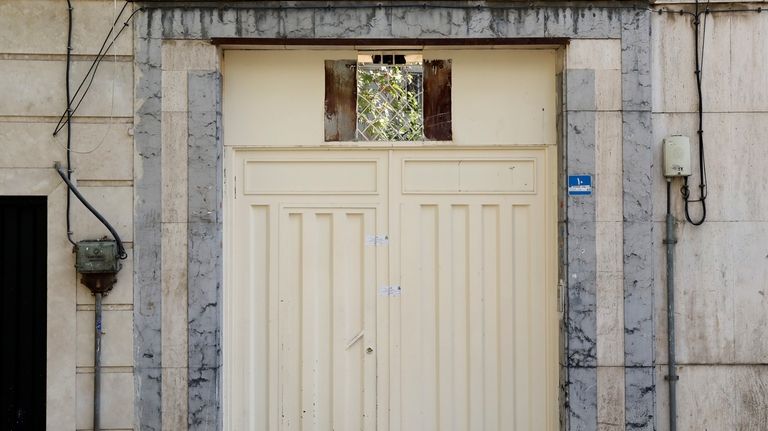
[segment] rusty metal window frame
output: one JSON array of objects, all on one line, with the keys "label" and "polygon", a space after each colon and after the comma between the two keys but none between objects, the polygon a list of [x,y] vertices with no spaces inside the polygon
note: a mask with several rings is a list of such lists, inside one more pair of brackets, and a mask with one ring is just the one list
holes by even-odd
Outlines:
[{"label": "rusty metal window frame", "polygon": [[[326,142],[397,142],[452,141],[452,104],[451,100],[452,72],[452,60],[424,60],[421,51],[403,50],[394,52],[370,51],[360,51],[354,60],[325,60],[325,123],[324,130]],[[411,99],[417,109],[409,111],[407,121],[395,122],[392,130],[374,132],[365,122],[373,117],[360,118],[359,113],[367,114],[366,110],[361,108],[358,97],[359,83],[359,70],[394,67],[411,68],[410,72],[415,74],[420,71],[420,75],[417,80],[418,85],[413,85]],[[374,61],[374,56],[379,56],[379,61]]]}]

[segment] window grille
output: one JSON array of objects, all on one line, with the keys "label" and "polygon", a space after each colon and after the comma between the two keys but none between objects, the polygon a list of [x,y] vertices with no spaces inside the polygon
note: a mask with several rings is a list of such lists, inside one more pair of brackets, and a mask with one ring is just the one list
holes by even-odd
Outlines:
[{"label": "window grille", "polygon": [[388,55],[360,55],[356,71],[357,96],[356,109],[357,114],[356,139],[360,141],[415,141],[424,139],[423,94],[423,66],[420,56]]}]

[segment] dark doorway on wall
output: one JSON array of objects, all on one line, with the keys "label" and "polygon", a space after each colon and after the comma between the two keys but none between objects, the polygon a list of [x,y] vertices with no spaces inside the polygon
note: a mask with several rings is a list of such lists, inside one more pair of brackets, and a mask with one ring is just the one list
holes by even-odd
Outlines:
[{"label": "dark doorway on wall", "polygon": [[45,430],[46,374],[46,350],[47,206],[46,197],[0,196],[0,323],[3,344],[0,356],[0,429],[14,431]]}]

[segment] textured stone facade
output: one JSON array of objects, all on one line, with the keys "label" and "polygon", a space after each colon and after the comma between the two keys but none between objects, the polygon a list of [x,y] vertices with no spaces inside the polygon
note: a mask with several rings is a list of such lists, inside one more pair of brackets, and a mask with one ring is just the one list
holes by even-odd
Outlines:
[{"label": "textured stone facade", "polygon": [[[222,202],[223,196],[220,48],[210,42],[212,38],[283,39],[475,39],[482,43],[513,38],[567,43],[562,51],[559,176],[591,173],[595,185],[592,197],[568,197],[562,189],[559,223],[563,292],[561,422],[567,430],[667,430],[666,353],[666,310],[664,244],[665,182],[659,170],[662,138],[676,133],[697,136],[692,17],[655,11],[691,7],[691,1],[564,3],[475,2],[421,6],[317,6],[307,2],[188,2],[137,2],[128,9],[142,7],[103,64],[73,126],[75,175],[85,195],[106,215],[127,242],[129,257],[113,293],[106,297],[104,351],[104,425],[113,429],[220,429],[222,424],[221,375]],[[765,341],[768,222],[768,197],[758,176],[768,161],[763,141],[768,129],[768,13],[711,13],[705,37],[704,98],[709,177],[708,222],[698,228],[685,223],[679,192],[673,195],[673,212],[679,221],[676,278],[680,429],[763,429],[768,427],[768,345]],[[63,222],[65,189],[50,166],[66,158],[62,139],[49,136],[64,107],[64,55],[66,47],[66,6],[62,1],[0,1],[0,147],[0,193],[47,195],[49,204],[48,422],[64,429],[88,429],[91,419],[93,298],[77,280]],[[74,0],[73,84],[84,74],[112,22],[115,4],[105,0]],[[104,228],[77,203],[72,207],[75,239],[106,235]],[[715,9],[750,7],[750,3],[712,2]]]}]

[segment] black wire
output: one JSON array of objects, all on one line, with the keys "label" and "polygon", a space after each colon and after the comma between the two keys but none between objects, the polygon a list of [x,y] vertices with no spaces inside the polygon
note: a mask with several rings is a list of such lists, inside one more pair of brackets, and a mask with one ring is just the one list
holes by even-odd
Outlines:
[{"label": "black wire", "polygon": [[[109,39],[123,12],[128,3],[127,0],[114,22],[112,27],[104,40],[100,49],[91,65],[79,85],[72,98],[73,102],[79,95],[80,97],[71,113],[73,116],[84,99],[94,80],[100,64],[119,37],[123,31],[127,28],[130,21],[136,13],[143,8],[138,8],[131,13],[110,42]],[[52,135],[56,136],[67,122],[71,121],[71,116],[67,117],[66,111],[60,118]],[[87,80],[88,84],[81,95],[80,91]]]},{"label": "black wire", "polygon": [[[703,100],[702,77],[702,71],[705,41],[700,41],[699,30],[701,22],[701,12],[699,6],[699,1],[696,0],[694,19],[694,29],[695,35],[694,39],[695,49],[695,71],[698,101],[698,128],[697,132],[699,148],[699,168],[700,172],[699,185],[699,198],[694,200],[690,199],[690,192],[688,184],[688,179],[686,176],[681,192],[685,202],[685,215],[688,222],[697,226],[705,222],[706,216],[707,180],[705,161],[703,121]],[[690,214],[690,203],[700,203],[702,211],[700,219],[694,221]],[[703,32],[705,37],[706,27],[706,15],[709,11],[708,7],[705,12]]]},{"label": "black wire", "polygon": [[[87,93],[94,81],[98,67],[106,56],[106,55],[115,42],[119,37],[123,30],[127,27],[130,20],[135,14],[139,10],[137,9],[128,17],[123,26],[116,34],[104,52],[94,60],[95,67],[93,72],[90,76],[89,82],[77,103],[72,111],[73,114],[76,113],[79,107],[83,101]],[[87,75],[84,80],[88,78]]]},{"label": "black wire", "polygon": [[[128,6],[128,2],[126,1],[119,13],[112,24],[112,26],[109,30],[109,32],[102,43],[98,53],[95,55],[97,60],[101,54],[104,50],[104,46],[106,45],[108,40],[115,28],[115,26],[125,10],[126,6]],[[97,62],[94,60],[90,67],[75,91],[70,100],[74,100],[80,92],[83,87],[83,85],[93,69]],[[56,125],[56,129],[53,133],[53,137],[57,135],[63,126],[61,123],[64,119],[66,112],[59,117],[59,121]]]},{"label": "black wire", "polygon": [[[71,54],[72,48],[71,42],[72,40],[72,29],[73,25],[72,14],[73,9],[70,0],[67,0],[68,10],[68,31],[66,61],[66,97],[67,135],[66,146],[67,180],[71,180],[71,175],[72,171],[71,166],[71,124],[70,122],[72,113],[71,108],[70,85]],[[73,233],[71,229],[71,193],[68,188],[66,203],[66,225],[67,237],[70,243],[76,245],[72,237]]]},{"label": "black wire", "polygon": [[127,259],[127,254],[122,241],[118,233],[106,219],[91,205],[68,178],[66,173],[61,168],[57,162],[54,167],[62,179],[67,184],[68,188],[81,202],[109,231],[112,235],[117,243],[118,253],[117,257],[120,259]]}]

